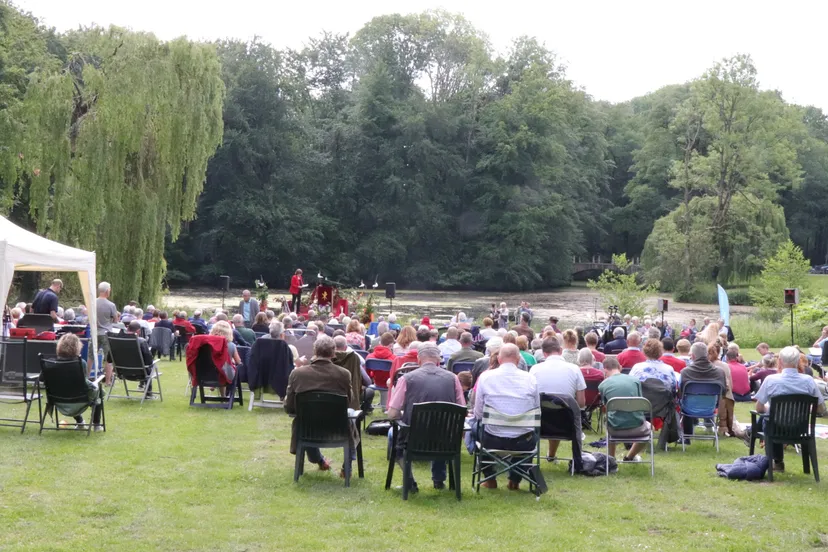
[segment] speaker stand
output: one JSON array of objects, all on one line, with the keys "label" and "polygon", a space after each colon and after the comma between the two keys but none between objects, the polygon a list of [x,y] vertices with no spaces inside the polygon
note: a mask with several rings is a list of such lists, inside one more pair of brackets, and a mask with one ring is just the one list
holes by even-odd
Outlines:
[{"label": "speaker stand", "polygon": [[390,307],[389,316],[392,312],[393,314],[393,298],[389,298],[390,302]]}]

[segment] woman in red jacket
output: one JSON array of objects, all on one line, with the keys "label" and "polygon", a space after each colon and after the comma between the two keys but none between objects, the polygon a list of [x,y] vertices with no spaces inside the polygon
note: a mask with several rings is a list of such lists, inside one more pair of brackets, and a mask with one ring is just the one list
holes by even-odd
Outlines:
[{"label": "woman in red jacket", "polygon": [[302,269],[297,269],[291,279],[291,283],[289,291],[292,296],[292,304],[294,312],[298,314],[301,300],[301,293],[304,283],[302,277]]}]

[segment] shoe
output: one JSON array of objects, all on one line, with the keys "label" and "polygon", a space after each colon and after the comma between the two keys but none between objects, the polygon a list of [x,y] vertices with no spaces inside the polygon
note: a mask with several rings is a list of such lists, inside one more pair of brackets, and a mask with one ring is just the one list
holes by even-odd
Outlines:
[{"label": "shoe", "polygon": [[80,429],[78,430],[84,429],[85,422],[86,421],[82,419],[82,421],[78,423],[75,424],[75,429]]},{"label": "shoe", "polygon": [[93,429],[94,432],[104,432],[104,428],[101,426],[95,426]]},{"label": "shoe", "polygon": [[642,461],[642,457],[640,455],[636,455],[632,458],[630,458],[626,456],[621,460],[624,462],[640,462]]},{"label": "shoe", "polygon": [[742,438],[744,442],[747,447],[750,447],[751,441],[752,427],[746,427]]},{"label": "shoe", "polygon": [[330,471],[331,467],[330,462],[326,459],[324,459],[318,463],[318,467],[319,471]]},{"label": "shoe", "polygon": [[557,462],[557,457],[549,456],[546,457],[547,462],[552,463]]},{"label": "shoe", "polygon": [[489,489],[497,489],[497,481],[493,479],[491,480],[485,481],[480,485],[483,487]]},{"label": "shoe", "polygon": [[773,468],[774,472],[784,472],[785,470],[785,466],[784,462],[778,462],[774,461],[773,464]]},{"label": "shoe", "polygon": [[519,487],[520,483],[509,480],[507,486],[508,490],[515,491],[519,490]]},{"label": "shoe", "polygon": [[433,484],[433,488],[436,490],[443,490],[447,487],[446,486],[444,481],[434,481]]},{"label": "shoe", "polygon": [[[409,489],[409,494],[415,494],[419,492],[419,490],[418,486],[416,482],[413,482]],[[401,491],[403,490],[403,486],[401,485],[396,487],[395,488],[395,489]]]},{"label": "shoe", "polygon": [[686,437],[683,441],[679,440],[678,444],[691,445],[691,439],[687,438]]}]

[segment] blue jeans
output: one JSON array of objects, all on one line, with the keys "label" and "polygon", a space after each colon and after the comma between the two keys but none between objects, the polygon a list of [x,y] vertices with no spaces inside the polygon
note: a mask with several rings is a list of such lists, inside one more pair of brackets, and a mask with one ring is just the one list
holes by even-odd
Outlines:
[{"label": "blue jeans", "polygon": [[[431,463],[432,481],[438,483],[445,482],[447,474],[446,461],[433,461]],[[403,459],[404,450],[399,447],[394,452],[396,460],[401,463]],[[388,435],[388,446],[391,447],[392,443],[392,435],[393,429],[390,429]]]}]

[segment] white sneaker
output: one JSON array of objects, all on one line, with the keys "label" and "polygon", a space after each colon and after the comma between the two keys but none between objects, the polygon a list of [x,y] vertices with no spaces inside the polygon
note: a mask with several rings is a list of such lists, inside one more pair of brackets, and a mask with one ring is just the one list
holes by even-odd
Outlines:
[{"label": "white sneaker", "polygon": [[93,429],[94,432],[103,432],[104,430],[104,428],[100,426],[95,426]]},{"label": "white sneaker", "polygon": [[624,462],[642,462],[642,458],[641,456],[637,454],[636,456],[631,459],[627,459],[625,456],[622,460]]},{"label": "white sneaker", "polygon": [[76,423],[75,425],[75,429],[84,429],[85,420],[83,420],[79,423]]}]

